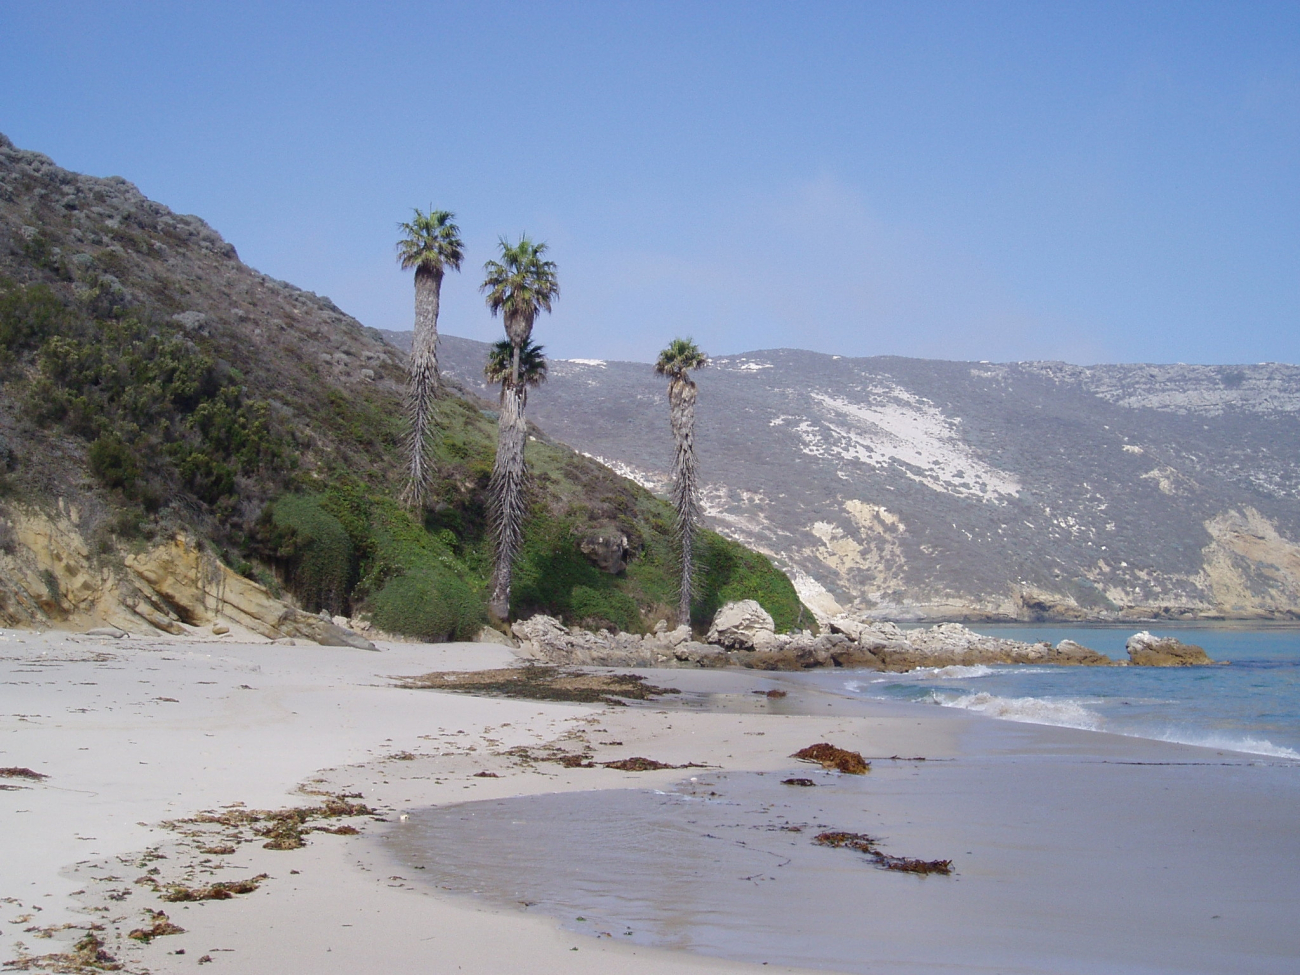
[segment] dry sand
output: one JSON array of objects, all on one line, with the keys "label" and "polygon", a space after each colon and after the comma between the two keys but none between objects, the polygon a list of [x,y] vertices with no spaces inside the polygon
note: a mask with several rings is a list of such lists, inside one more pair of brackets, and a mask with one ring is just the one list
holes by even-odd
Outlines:
[{"label": "dry sand", "polygon": [[[2,779],[0,794],[0,960],[65,950],[85,930],[43,928],[100,923],[107,950],[133,971],[192,971],[198,964],[240,973],[794,971],[570,934],[549,917],[438,891],[396,861],[380,837],[402,828],[402,811],[458,802],[573,790],[671,786],[685,775],[679,769],[637,773],[524,761],[507,751],[523,745],[542,758],[547,746],[605,761],[639,754],[674,764],[705,762],[731,773],[789,770],[794,749],[825,739],[881,758],[924,755],[927,763],[876,762],[870,823],[842,825],[884,831],[898,851],[954,857],[959,875],[923,881],[881,873],[883,899],[857,913],[883,946],[869,968],[885,971],[1216,971],[1222,958],[1240,959],[1239,971],[1300,972],[1300,851],[1294,827],[1300,767],[1195,748],[1001,722],[957,711],[856,702],[803,690],[797,681],[745,672],[646,671],[654,682],[717,695],[634,709],[477,698],[436,691],[397,689],[386,676],[507,666],[509,650],[476,644],[383,644],[381,652],[214,641],[120,640],[0,630],[0,766],[28,767],[50,777],[42,782]],[[347,819],[362,835],[308,834],[302,849],[280,851],[245,842],[233,854],[199,854],[202,844],[160,824],[233,803],[270,809],[319,803],[314,793],[356,794],[378,814]],[[150,887],[133,882],[153,868],[162,882],[188,876],[190,885],[269,874],[257,891],[222,901],[164,904]],[[122,937],[160,907],[187,932],[141,944]],[[790,697],[773,701],[748,692],[780,685]]]}]

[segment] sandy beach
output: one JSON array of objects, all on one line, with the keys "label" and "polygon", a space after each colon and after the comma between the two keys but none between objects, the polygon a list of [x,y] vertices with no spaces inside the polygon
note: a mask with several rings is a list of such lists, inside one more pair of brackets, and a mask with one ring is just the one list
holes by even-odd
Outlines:
[{"label": "sandy beach", "polygon": [[[801,890],[797,879],[786,880],[791,910],[820,897],[873,945],[853,971],[1061,972],[1300,972],[1300,842],[1295,827],[1300,767],[1286,761],[1094,733],[1005,722],[941,708],[856,701],[814,690],[793,676],[724,671],[638,671],[686,693],[630,707],[480,697],[397,687],[391,676],[509,666],[515,658],[506,648],[476,644],[381,644],[381,652],[215,640],[109,638],[0,631],[0,767],[28,768],[48,779],[0,779],[0,955],[5,961],[65,952],[95,923],[105,951],[131,971],[188,972],[198,965],[238,972],[558,972],[795,971],[797,957],[763,956],[756,941],[724,957],[576,933],[525,905],[449,892],[428,881],[402,837],[432,806],[602,790],[678,790],[691,774],[722,796],[788,817],[839,816],[833,826],[880,835],[892,853],[953,859],[954,876],[917,878],[881,871],[838,849],[834,890]],[[305,832],[301,849],[266,849],[259,841],[226,843],[230,822],[163,826],[208,810],[316,808],[331,795],[366,805],[373,813],[306,822],[305,827],[351,825],[354,835]],[[813,774],[788,756],[818,740],[857,750],[873,762],[872,773],[851,782],[817,771],[819,789],[785,789],[775,801],[763,797],[775,773]],[[222,900],[162,901],[168,889],[257,878],[257,889]],[[141,942],[126,936],[160,910],[186,931]],[[707,769],[622,772],[598,764],[633,756]],[[566,754],[586,757],[579,768],[546,759]],[[751,693],[777,687],[789,694],[776,700]]]}]

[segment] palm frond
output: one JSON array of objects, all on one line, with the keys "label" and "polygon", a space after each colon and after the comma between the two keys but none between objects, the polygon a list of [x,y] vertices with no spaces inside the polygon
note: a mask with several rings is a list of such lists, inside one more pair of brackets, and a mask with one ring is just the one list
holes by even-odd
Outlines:
[{"label": "palm frond", "polygon": [[405,236],[397,242],[398,258],[402,269],[414,268],[420,271],[439,273],[446,269],[459,271],[464,257],[464,247],[458,226],[454,222],[454,214],[444,210],[435,210],[431,208],[428,214],[415,208],[413,220],[397,224]]},{"label": "palm frond", "polygon": [[701,351],[691,338],[675,338],[660,354],[654,368],[657,374],[675,378],[685,376],[689,371],[705,367],[709,364],[708,356]]},{"label": "palm frond", "polygon": [[[526,388],[538,386],[546,382],[548,375],[548,361],[544,354],[544,348],[528,340],[519,348],[519,384]],[[483,373],[490,383],[501,383],[504,387],[512,384],[514,353],[514,346],[508,340],[501,340],[490,346]]]},{"label": "palm frond", "polygon": [[539,311],[550,312],[559,294],[556,263],[543,258],[549,246],[542,242],[534,242],[525,233],[514,246],[505,237],[499,238],[500,258],[487,261],[484,266],[485,279],[480,289],[486,296],[486,302],[493,316],[503,312],[508,317],[519,316],[531,323]]}]

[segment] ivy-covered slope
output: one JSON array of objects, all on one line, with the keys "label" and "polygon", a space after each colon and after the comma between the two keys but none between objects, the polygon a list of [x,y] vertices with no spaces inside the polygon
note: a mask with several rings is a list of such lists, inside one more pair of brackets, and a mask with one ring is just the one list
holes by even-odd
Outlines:
[{"label": "ivy-covered slope", "polygon": [[[495,440],[494,406],[455,386],[443,389],[434,425],[435,498],[415,516],[393,502],[400,484],[402,355],[327,300],[249,269],[223,239],[199,218],[174,214],[120,178],[98,179],[62,170],[44,156],[16,149],[0,135],[0,536],[6,503],[52,506],[61,498],[85,512],[80,529],[99,558],[111,560],[182,530],[198,535],[238,571],[292,594],[307,610],[370,614],[383,629],[435,639],[470,635],[483,621],[489,545],[483,511]],[[667,505],[647,492],[535,429],[527,451],[533,478],[526,543],[513,587],[516,616],[545,611],[574,623],[639,631],[672,614],[674,576]],[[792,586],[763,556],[707,532],[702,547],[703,583],[692,617],[699,626],[727,599],[757,597],[784,629],[807,624]],[[613,574],[582,551],[626,537],[626,568]]]}]

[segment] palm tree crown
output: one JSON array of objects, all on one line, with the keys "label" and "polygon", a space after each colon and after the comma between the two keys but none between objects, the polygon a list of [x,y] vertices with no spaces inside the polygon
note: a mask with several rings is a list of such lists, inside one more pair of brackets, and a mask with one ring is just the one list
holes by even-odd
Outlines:
[{"label": "palm tree crown", "polygon": [[[514,386],[513,359],[514,348],[508,340],[500,340],[490,347],[483,373],[490,383],[501,383],[503,395],[508,387]],[[548,364],[543,347],[528,340],[520,347],[518,384],[525,388],[538,386],[546,382],[548,373]]]},{"label": "palm tree crown", "polygon": [[660,354],[655,366],[656,374],[667,376],[671,379],[685,378],[688,372],[708,365],[708,358],[691,339],[678,339],[673,340]]},{"label": "palm tree crown", "polygon": [[547,244],[534,242],[523,234],[518,243],[512,246],[505,237],[499,239],[500,260],[489,260],[484,266],[486,277],[481,287],[492,315],[502,314],[507,335],[513,346],[521,347],[529,338],[538,311],[551,311],[553,301],[560,296],[555,263],[544,258]]},{"label": "palm tree crown", "polygon": [[460,270],[464,255],[464,247],[452,212],[431,208],[427,214],[415,208],[413,220],[397,225],[407,235],[397,243],[399,261],[403,269],[416,269],[418,275],[423,272],[441,275],[445,269]]}]

